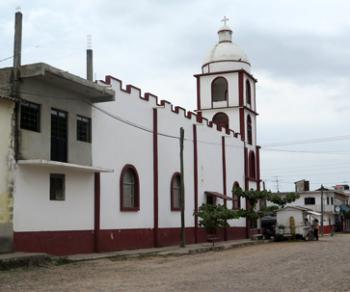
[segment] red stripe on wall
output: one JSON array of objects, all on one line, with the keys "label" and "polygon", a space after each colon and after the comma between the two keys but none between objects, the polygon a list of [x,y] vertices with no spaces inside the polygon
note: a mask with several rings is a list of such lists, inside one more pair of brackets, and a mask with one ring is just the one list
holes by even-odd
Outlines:
[{"label": "red stripe on wall", "polygon": [[[16,251],[31,252],[42,252],[54,255],[65,255],[83,253],[90,253],[94,252],[94,230],[76,231],[22,232],[14,232],[14,245]],[[122,229],[100,230],[99,237],[99,251],[104,252],[126,250],[132,250],[144,248],[152,248],[154,244],[154,233],[152,228],[146,229]],[[169,246],[179,244],[180,240],[179,236],[180,228],[158,228],[158,237],[159,246]],[[245,238],[245,227],[229,227],[227,230],[227,237],[231,240]],[[194,227],[189,227],[185,229],[186,237],[186,244],[194,243]],[[202,228],[198,228],[198,242],[207,242],[207,232]],[[218,236],[220,240],[224,240],[224,231],[219,229]]]},{"label": "red stripe on wall", "polygon": [[240,108],[239,111],[240,126],[240,130],[241,140],[244,141],[245,141],[245,117],[244,108]]},{"label": "red stripe on wall", "polygon": [[200,77],[195,77],[197,78],[196,82],[197,80],[196,84],[197,82],[196,86],[197,84],[197,110],[200,110],[201,109],[201,105],[200,92]]},{"label": "red stripe on wall", "polygon": [[100,222],[100,173],[95,173],[94,182],[94,252],[99,252],[99,242]]},{"label": "red stripe on wall", "polygon": [[153,178],[154,198],[153,202],[154,214],[154,228],[153,232],[154,240],[153,238],[154,245],[156,248],[159,244],[158,243],[158,121],[157,110],[155,107],[153,110]]},{"label": "red stripe on wall", "polygon": [[[226,160],[225,143],[225,138],[226,137],[222,136],[222,168],[223,186],[223,193],[226,197],[227,196],[227,192],[226,177]],[[224,240],[227,240],[227,228],[224,228]],[[227,201],[228,200],[224,199],[224,206],[227,207]]]},{"label": "red stripe on wall", "polygon": [[194,123],[193,128],[193,148],[194,154],[193,152],[194,162],[194,242],[197,243],[198,241],[198,214],[197,216],[198,208],[198,156],[197,131],[197,127]]},{"label": "red stripe on wall", "polygon": [[257,173],[257,190],[260,191],[260,180],[261,182],[260,175],[260,148],[261,148],[260,146],[256,146],[256,157]]},{"label": "red stripe on wall", "polygon": [[244,106],[244,75],[243,71],[239,71],[238,76],[238,81],[239,97],[239,106],[242,107]]}]

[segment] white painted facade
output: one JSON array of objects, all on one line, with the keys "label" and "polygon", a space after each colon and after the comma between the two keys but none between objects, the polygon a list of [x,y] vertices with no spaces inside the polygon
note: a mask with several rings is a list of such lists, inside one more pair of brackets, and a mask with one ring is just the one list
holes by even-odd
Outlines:
[{"label": "white painted facade", "polygon": [[[15,177],[15,191],[14,189],[15,205],[14,230],[17,232],[50,231],[89,230],[93,229],[94,221],[93,211],[94,207],[94,186],[93,173],[89,173],[78,171],[74,171],[60,167],[53,167],[49,169],[41,166],[26,166],[22,165],[17,167]],[[49,195],[50,194],[49,177],[50,173],[57,173],[64,174],[66,178],[65,182],[65,200],[61,201],[51,201]]]},{"label": "white painted facade", "polygon": [[[207,202],[206,192],[213,192],[225,195],[228,200],[217,198],[217,204],[227,204],[228,209],[234,206],[230,199],[233,185],[236,181],[243,188],[259,188],[259,166],[256,139],[255,79],[250,75],[250,65],[247,60],[237,67],[241,61],[236,59],[241,52],[236,45],[223,45],[227,49],[221,50],[218,45],[209,65],[208,75],[202,70],[199,92],[203,106],[208,107],[208,112],[198,108],[196,113],[186,111],[150,94],[143,95],[138,88],[128,85],[124,88],[121,81],[110,76],[105,77],[107,81],[96,84],[44,64],[27,65],[26,72],[32,80],[39,77],[41,82],[34,82],[34,87],[40,87],[41,97],[28,100],[40,104],[42,121],[40,131],[32,132],[23,131],[24,139],[20,150],[33,149],[36,155],[27,157],[17,163],[14,174],[14,228],[15,240],[22,250],[26,250],[26,241],[32,242],[29,251],[39,251],[42,242],[44,251],[60,250],[59,237],[61,241],[74,241],[74,246],[66,247],[57,253],[86,252],[141,247],[148,247],[152,237],[159,231],[159,240],[165,244],[173,244],[177,241],[180,224],[180,212],[171,209],[171,180],[174,174],[180,172],[180,127],[185,131],[184,151],[185,226],[190,234],[199,229],[194,213],[202,204]],[[57,163],[50,161],[50,119],[52,107],[68,111],[68,161]],[[121,174],[125,165],[131,165],[136,169],[139,182],[139,205],[136,211],[121,209]],[[228,81],[228,102],[217,102],[212,108],[211,83],[218,76],[224,76]],[[91,117],[92,131],[91,144],[77,142],[77,114]],[[50,200],[50,174],[65,175],[65,200]],[[246,236],[247,221],[243,218],[229,221],[231,228],[231,238],[242,238]],[[230,128],[218,128],[211,120],[216,112],[225,112],[230,118]],[[246,99],[241,82],[245,83],[246,78],[250,78],[252,87],[252,101],[250,105],[241,104],[240,98]],[[242,129],[241,110],[245,119],[251,113],[253,139],[251,145],[247,144],[246,126]],[[256,153],[254,177],[249,177],[248,152]],[[1,132],[9,135],[10,116],[2,115],[0,106],[0,119],[4,117],[7,123],[0,123]],[[46,71],[52,75],[55,85],[52,89],[46,75]],[[1,143],[0,159],[4,159],[4,152],[9,147]],[[55,94],[54,98],[43,95],[47,87]],[[61,100],[67,90],[73,99]],[[47,146],[43,151],[36,146],[38,142]],[[241,209],[246,207],[245,200],[240,198]],[[69,87],[63,82],[62,73],[69,82]],[[44,72],[42,78],[37,76],[40,70]],[[0,174],[8,170],[0,167]],[[81,243],[82,237],[90,243]],[[0,181],[1,188],[6,181]],[[226,73],[219,70],[232,70]],[[105,171],[93,165],[103,167]],[[80,243],[85,247],[80,250]],[[85,90],[89,95],[84,97]]]}]

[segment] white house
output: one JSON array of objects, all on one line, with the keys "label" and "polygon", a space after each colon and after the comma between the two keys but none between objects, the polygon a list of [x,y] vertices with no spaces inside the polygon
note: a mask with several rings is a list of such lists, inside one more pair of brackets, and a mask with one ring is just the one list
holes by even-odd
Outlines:
[{"label": "white house", "polygon": [[[78,77],[45,64],[33,64],[18,67],[19,80],[11,79],[13,68],[0,69],[1,83],[7,86],[6,96],[15,100],[0,101],[0,111],[8,110],[0,129],[10,137],[0,148],[0,158],[4,159],[13,152],[11,166],[0,170],[4,173],[10,173],[11,183],[1,181],[6,199],[0,200],[0,208],[13,215],[0,217],[5,222],[7,243],[13,238],[13,248],[18,251],[43,252],[63,254],[131,249],[178,244],[180,236],[180,210],[179,199],[180,173],[179,142],[180,128],[184,128],[184,170],[186,242],[191,243],[206,241],[206,234],[199,224],[196,212],[201,204],[215,201],[231,208],[245,208],[245,200],[232,196],[233,185],[238,185],[245,189],[260,189],[259,147],[256,140],[256,105],[255,82],[247,56],[232,40],[232,31],[226,24],[218,30],[219,40],[203,64],[201,73],[195,75],[197,83],[197,109],[192,112],[176,106],[149,93],[142,94],[140,89],[131,85],[124,86],[117,78],[109,76],[97,83]],[[243,218],[230,221],[230,227],[222,231],[221,240],[246,238],[252,226]],[[17,90],[11,90],[14,83]]]},{"label": "white house", "polygon": [[[321,193],[320,189],[314,191],[310,191],[309,186],[309,182],[304,180],[296,182],[296,191],[300,197],[292,203],[288,203],[287,206],[303,207],[304,208],[310,209],[316,212],[321,213],[321,199],[323,195],[323,219],[324,233],[330,233],[333,227],[338,224],[339,215],[339,211],[337,211],[337,206],[348,205],[348,195],[341,190],[329,189],[325,189]],[[279,193],[282,195],[284,193]]]}]

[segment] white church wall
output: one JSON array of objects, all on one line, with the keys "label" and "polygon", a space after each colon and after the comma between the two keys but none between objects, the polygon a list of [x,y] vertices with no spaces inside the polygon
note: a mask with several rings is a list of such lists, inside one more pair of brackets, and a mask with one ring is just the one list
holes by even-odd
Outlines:
[{"label": "white church wall", "polygon": [[184,148],[184,174],[185,196],[185,223],[186,227],[194,227],[194,218],[193,214],[194,208],[194,179],[193,175],[194,171],[193,166],[193,121],[184,117],[184,112],[180,110],[178,114],[169,111],[169,109],[158,109],[158,128],[159,134],[158,139],[159,171],[158,175],[159,181],[159,228],[180,227],[180,211],[171,211],[170,192],[170,182],[172,177],[175,172],[180,172],[180,150],[179,139],[165,137],[160,134],[164,133],[176,137],[180,137],[180,127],[184,128],[185,137]]},{"label": "white church wall", "polygon": [[[112,86],[116,91],[116,102],[101,103],[96,106],[106,112],[94,109],[93,112],[93,135],[94,139],[93,146],[93,164],[116,170],[113,174],[101,174],[101,229],[146,228],[153,228],[153,138],[152,133],[131,126],[117,120],[116,117],[121,117],[152,131],[153,123],[152,107],[156,104],[151,101],[144,101],[139,99],[137,90],[132,91],[130,94],[120,90],[117,82]],[[134,166],[138,172],[140,187],[140,207],[139,211],[131,212],[120,210],[120,180],[121,170],[126,164],[130,164]],[[114,115],[114,118],[105,113]]]},{"label": "white church wall", "polygon": [[[37,231],[57,231],[80,230],[89,230],[93,229],[94,223],[94,174],[75,171],[52,168],[48,169],[44,167],[25,166],[21,166],[16,169],[15,177],[14,204],[14,232]],[[65,174],[65,200],[61,201],[50,201],[50,173],[56,173]]]},{"label": "white church wall", "polygon": [[[245,178],[243,168],[244,170],[244,149],[243,142],[230,136],[225,138],[226,152],[226,167],[227,195],[232,197],[232,190],[234,182],[239,182],[240,187],[244,188]],[[230,226],[241,226],[241,227],[245,226],[245,218],[241,218],[236,220],[230,220],[229,222]],[[245,208],[245,200],[241,197],[241,208]],[[228,201],[228,207],[232,208],[233,201]]]},{"label": "white church wall", "polygon": [[[213,191],[223,193],[223,190],[222,173],[223,175],[222,160],[221,135],[218,133],[213,134],[213,131],[216,131],[215,128],[209,128],[206,126],[198,126],[197,129],[198,151],[198,206],[206,202],[205,191]],[[224,202],[218,202],[222,204]]]}]

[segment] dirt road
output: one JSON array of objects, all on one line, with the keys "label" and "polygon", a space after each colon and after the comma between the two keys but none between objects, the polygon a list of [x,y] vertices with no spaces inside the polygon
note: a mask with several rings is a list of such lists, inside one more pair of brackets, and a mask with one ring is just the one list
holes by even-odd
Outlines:
[{"label": "dirt road", "polygon": [[0,272],[0,291],[168,291],[293,291],[350,291],[350,235],[337,235],[333,237],[326,237],[317,242],[274,243],[223,251],[177,257],[161,257],[120,261],[115,261],[107,259],[56,266],[22,269]]}]

